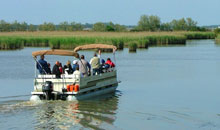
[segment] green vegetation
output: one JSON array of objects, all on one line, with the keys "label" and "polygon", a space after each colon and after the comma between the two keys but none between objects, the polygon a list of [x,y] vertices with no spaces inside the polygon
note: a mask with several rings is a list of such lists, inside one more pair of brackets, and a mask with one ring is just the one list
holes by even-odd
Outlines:
[{"label": "green vegetation", "polygon": [[113,24],[112,22],[106,23],[107,24],[100,22],[98,22],[94,24],[92,29],[93,31],[106,32],[123,32],[127,31],[126,27],[122,25],[118,24]]},{"label": "green vegetation", "polygon": [[186,38],[189,39],[214,39],[216,36],[216,34],[212,32],[187,32],[189,33],[185,33]]},{"label": "green vegetation", "polygon": [[0,50],[9,50],[18,49],[22,49],[24,46],[24,40],[18,37],[0,37]]},{"label": "green vegetation", "polygon": [[157,16],[152,16],[154,15],[149,16],[145,15],[142,15],[140,18],[140,19],[138,23],[137,30],[142,31],[156,31],[160,29],[160,26],[161,22],[159,17]]},{"label": "green vegetation", "polygon": [[142,15],[139,20],[138,25],[133,31],[207,31],[207,29],[203,28],[197,26],[197,22],[192,20],[191,18],[182,18],[178,20],[175,19],[170,22],[166,23],[161,23],[160,18],[157,16],[150,15],[152,16],[144,15]]},{"label": "green vegetation", "polygon": [[220,44],[220,33],[216,38],[216,43],[219,44]]},{"label": "green vegetation", "polygon": [[137,47],[137,43],[133,43],[129,44],[129,52],[136,52]]},{"label": "green vegetation", "polygon": [[219,34],[220,34],[220,28],[216,28],[214,31],[216,35]]},{"label": "green vegetation", "polygon": [[170,22],[164,23],[161,22],[160,17],[152,15],[142,15],[139,20],[137,25],[130,26],[126,26],[118,24],[115,24],[111,22],[104,23],[102,22],[98,22],[94,24],[87,24],[89,23],[83,24],[74,22],[70,22],[70,23],[66,21],[62,22],[57,25],[51,22],[45,22],[42,24],[38,25],[28,24],[25,22],[19,22],[15,21],[10,23],[3,20],[0,20],[0,32],[24,31],[31,31],[29,32],[38,31],[80,31],[84,30],[86,31],[107,32],[117,32],[148,31],[153,31],[151,32],[158,31],[208,31],[208,29],[200,27],[197,26],[197,22],[191,19],[192,18],[187,18],[175,19]]},{"label": "green vegetation", "polygon": [[153,32],[116,32],[104,32],[100,33],[94,32],[74,32],[69,33],[65,32],[15,32],[15,33],[12,32],[8,33],[0,33],[0,50],[11,49],[19,49],[25,47],[49,47],[53,49],[74,49],[76,46],[86,44],[92,44],[96,43],[111,44],[116,45],[119,50],[125,47],[129,47],[130,44],[135,43],[137,46],[137,48],[148,48],[148,46],[180,45],[184,45],[187,39],[207,39],[214,38],[215,34],[211,32]]}]

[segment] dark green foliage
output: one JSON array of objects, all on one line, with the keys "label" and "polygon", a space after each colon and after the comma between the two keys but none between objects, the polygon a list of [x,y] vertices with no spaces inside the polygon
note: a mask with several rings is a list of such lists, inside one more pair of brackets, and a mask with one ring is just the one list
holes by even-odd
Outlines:
[{"label": "dark green foliage", "polygon": [[118,50],[123,50],[124,46],[124,41],[116,38],[115,38],[113,39],[112,40],[112,44],[118,48]]},{"label": "dark green foliage", "polygon": [[220,44],[220,36],[219,34],[216,38],[216,43],[219,44]]},{"label": "dark green foliage", "polygon": [[216,35],[219,34],[220,34],[220,28],[216,28],[215,30],[214,28],[214,31]]},{"label": "dark green foliage", "polygon": [[11,38],[13,37],[0,37],[0,50],[7,50],[22,49],[24,46],[24,40],[21,38],[15,37]]},{"label": "dark green foliage", "polygon": [[155,31],[159,30],[161,22],[159,17],[157,16],[150,15],[152,16],[144,15],[142,15],[140,18],[139,22],[138,23],[138,29],[142,31]]},{"label": "dark green foliage", "polygon": [[55,31],[56,30],[56,26],[52,23],[49,22],[49,23],[44,22],[44,24],[39,25],[39,30],[42,31]]},{"label": "dark green foliage", "polygon": [[151,46],[170,45],[178,45],[185,44],[186,42],[186,37],[182,36],[149,36],[145,37],[149,40],[149,45]]},{"label": "dark green foliage", "polygon": [[106,25],[105,24],[101,22],[98,22],[94,24],[93,27],[93,31],[98,31],[102,32],[106,31]]},{"label": "dark green foliage", "polygon": [[138,42],[137,47],[140,48],[148,48],[149,42],[149,40],[147,39],[142,39],[138,40]]},{"label": "dark green foliage", "polygon": [[128,47],[129,47],[129,52],[136,52],[137,47],[137,43],[133,42],[135,43],[130,43]]},{"label": "dark green foliage", "polygon": [[[185,44],[187,39],[210,39],[215,38],[216,35],[212,32],[187,32],[180,35],[164,35],[142,36],[131,36],[107,37],[99,36],[95,37],[83,36],[79,37],[79,36],[54,37],[33,36],[28,37],[26,36],[0,36],[0,45],[1,45],[0,49],[19,49],[25,47],[23,46],[32,47],[50,47],[53,49],[74,49],[76,46],[86,44],[102,43],[103,44],[112,44],[116,46],[119,50],[123,49],[125,47],[129,47],[132,42],[136,44],[138,48],[148,48],[148,46],[152,46],[171,45],[183,45]],[[219,42],[220,37],[218,36],[219,37],[215,40]]]},{"label": "dark green foliage", "polygon": [[216,34],[212,32],[192,32],[188,33],[185,33],[186,38],[189,39],[214,39],[216,36]]}]

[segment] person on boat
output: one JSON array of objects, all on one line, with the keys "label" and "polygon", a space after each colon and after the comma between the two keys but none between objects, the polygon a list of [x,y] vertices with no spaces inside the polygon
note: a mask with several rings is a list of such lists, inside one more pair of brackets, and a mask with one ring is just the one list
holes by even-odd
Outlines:
[{"label": "person on boat", "polygon": [[68,73],[69,69],[67,66],[68,65],[64,65],[63,70],[65,75],[66,74],[70,74]]},{"label": "person on boat", "polygon": [[79,61],[75,60],[73,62],[73,68],[72,68],[74,73],[74,70],[75,72],[77,65],[78,67],[80,66],[76,63]]},{"label": "person on boat", "polygon": [[92,69],[93,75],[97,74],[95,73],[100,74],[100,58],[96,56],[98,55],[95,53],[94,52],[94,57],[90,60],[90,64]]},{"label": "person on boat", "polygon": [[107,60],[105,64],[107,64],[111,67],[109,68],[114,68],[115,66],[115,65],[111,60],[110,58],[107,58]]},{"label": "person on boat", "polygon": [[90,71],[91,67],[89,63],[87,63],[89,62],[85,60],[85,56],[84,55],[80,55],[82,56],[79,58],[81,58],[77,63],[79,66],[79,70],[83,75],[85,77],[90,75]]},{"label": "person on boat", "polygon": [[66,64],[65,66],[64,64],[64,73],[67,74],[65,73],[69,74],[73,74],[73,69],[71,65],[71,62],[68,60]]},{"label": "person on boat", "polygon": [[73,73],[73,77],[77,79],[79,79],[81,77],[85,77],[83,75],[79,70],[79,66],[76,66],[76,69]]},{"label": "person on boat", "polygon": [[48,67],[47,61],[44,60],[45,57],[43,56],[45,55],[41,55],[41,59],[39,61],[38,59],[37,65],[37,69],[38,69],[40,74],[46,74],[46,69],[47,71]]},{"label": "person on boat", "polygon": [[106,64],[104,59],[101,60],[100,72],[103,73],[107,71],[107,69],[111,66],[108,64]]},{"label": "person on boat", "polygon": [[51,74],[51,68],[50,63],[47,63],[48,65],[47,71],[46,69],[47,74]]},{"label": "person on boat", "polygon": [[52,70],[52,74],[55,74],[56,76],[56,78],[61,78],[61,73],[59,67],[60,64],[59,61],[56,61],[55,65],[54,65]]},{"label": "person on boat", "polygon": [[59,70],[61,74],[63,74],[63,70],[62,63],[59,62]]}]

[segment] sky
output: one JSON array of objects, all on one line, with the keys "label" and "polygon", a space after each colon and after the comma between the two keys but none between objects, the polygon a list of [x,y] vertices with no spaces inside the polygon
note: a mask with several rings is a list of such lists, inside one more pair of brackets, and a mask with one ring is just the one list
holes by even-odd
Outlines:
[{"label": "sky", "polygon": [[185,18],[190,17],[195,21],[197,21],[199,26],[208,25],[220,25],[220,0],[0,0],[0,20],[4,20],[8,22],[11,22],[16,20],[20,22],[24,21],[28,23],[37,24],[41,24],[44,22],[52,22],[58,24],[64,21],[72,22],[73,21],[83,23],[110,22],[126,25],[137,25],[141,15],[155,15],[160,17],[162,22],[169,22],[175,19]]}]

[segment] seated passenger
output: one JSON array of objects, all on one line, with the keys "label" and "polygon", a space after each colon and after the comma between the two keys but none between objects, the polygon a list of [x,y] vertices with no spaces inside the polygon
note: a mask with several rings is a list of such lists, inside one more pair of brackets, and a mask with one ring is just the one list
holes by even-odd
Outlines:
[{"label": "seated passenger", "polygon": [[48,65],[47,71],[46,69],[47,74],[51,74],[51,70],[50,63],[47,63]]},{"label": "seated passenger", "polygon": [[74,70],[73,77],[76,79],[80,79],[78,78],[83,77],[83,74],[79,71],[79,67],[77,65],[75,72]]},{"label": "seated passenger", "polygon": [[68,65],[64,65],[63,70],[65,75],[66,74],[70,74],[68,73],[69,69],[67,66]]},{"label": "seated passenger", "polygon": [[73,68],[72,68],[74,73],[74,70],[75,72],[77,65],[78,67],[80,66],[76,63],[79,61],[75,60],[73,62]]},{"label": "seated passenger", "polygon": [[101,73],[103,73],[107,71],[107,69],[111,66],[108,64],[106,64],[104,59],[101,60],[101,65],[100,69]]},{"label": "seated passenger", "polygon": [[55,74],[56,76],[56,78],[61,78],[61,73],[59,67],[59,63],[60,65],[59,61],[56,61],[55,65],[54,65],[52,70],[52,74]]},{"label": "seated passenger", "polygon": [[66,65],[64,65],[63,72],[66,74],[72,74],[73,72],[73,71],[70,61],[69,62],[68,60]]},{"label": "seated passenger", "polygon": [[106,65],[107,63],[110,67],[111,68],[115,67],[115,65],[111,60],[110,58],[107,58]]},{"label": "seated passenger", "polygon": [[62,63],[59,62],[59,70],[61,74],[63,74],[63,70]]}]

